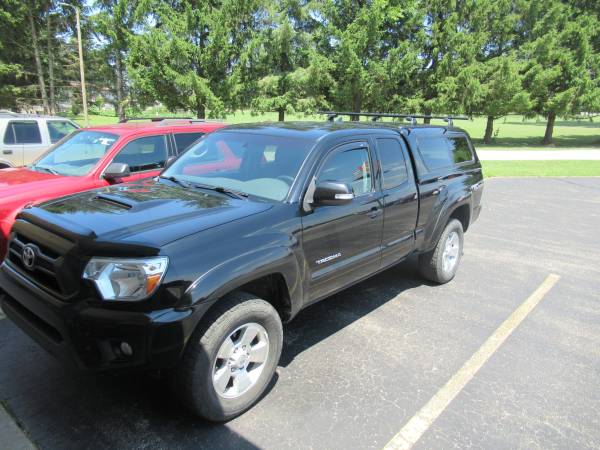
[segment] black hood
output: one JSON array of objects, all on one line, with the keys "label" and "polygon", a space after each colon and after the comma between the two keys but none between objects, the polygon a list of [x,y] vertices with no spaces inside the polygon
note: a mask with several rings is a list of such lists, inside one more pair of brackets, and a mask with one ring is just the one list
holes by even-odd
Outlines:
[{"label": "black hood", "polygon": [[150,179],[134,183],[129,183],[86,192],[48,202],[23,212],[22,216],[26,219],[51,225],[50,228],[66,236],[82,236],[98,241],[145,245],[149,247],[157,248],[194,233],[265,211],[273,206],[269,203],[231,198],[223,194],[200,189],[189,189]]}]

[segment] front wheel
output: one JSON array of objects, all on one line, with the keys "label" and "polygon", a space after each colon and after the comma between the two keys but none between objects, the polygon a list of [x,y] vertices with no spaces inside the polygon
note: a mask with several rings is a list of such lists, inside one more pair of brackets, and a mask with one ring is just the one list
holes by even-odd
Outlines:
[{"label": "front wheel", "polygon": [[221,299],[201,322],[189,341],[179,366],[175,371],[172,385],[177,395],[186,406],[199,416],[212,421],[224,421],[229,420],[241,414],[254,405],[266,388],[272,378],[281,354],[283,336],[281,319],[271,304],[249,294],[239,292]]},{"label": "front wheel", "polygon": [[435,248],[432,251],[419,255],[419,271],[423,277],[436,283],[443,284],[452,280],[456,274],[463,252],[464,234],[461,222],[455,219],[451,219],[448,223],[441,235]]}]

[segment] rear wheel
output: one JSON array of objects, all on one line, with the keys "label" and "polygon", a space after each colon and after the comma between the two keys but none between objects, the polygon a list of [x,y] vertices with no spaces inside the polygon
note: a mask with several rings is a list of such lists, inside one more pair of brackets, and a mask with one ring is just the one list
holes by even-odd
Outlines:
[{"label": "rear wheel", "polygon": [[3,169],[9,168],[10,166],[6,164],[0,163],[0,170]]},{"label": "rear wheel", "polygon": [[435,248],[432,251],[419,255],[419,270],[422,276],[427,279],[440,284],[446,283],[452,280],[457,272],[463,251],[464,236],[463,229],[461,222],[455,219],[449,221],[441,235]]},{"label": "rear wheel", "polygon": [[186,406],[199,416],[214,421],[224,421],[234,418],[254,405],[266,388],[272,378],[281,354],[283,334],[281,321],[278,314],[270,303],[246,293],[235,293],[220,300],[202,321],[190,339],[179,366],[175,371],[172,385],[177,395]]}]

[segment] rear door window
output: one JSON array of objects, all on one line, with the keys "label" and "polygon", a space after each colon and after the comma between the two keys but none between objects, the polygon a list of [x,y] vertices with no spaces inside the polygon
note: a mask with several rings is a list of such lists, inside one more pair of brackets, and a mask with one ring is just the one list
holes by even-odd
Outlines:
[{"label": "rear door window", "polygon": [[139,172],[163,168],[167,158],[167,149],[164,135],[158,136],[150,136],[137,139],[128,143],[118,154],[113,160],[113,163],[121,163],[128,164],[131,172]]},{"label": "rear door window", "polygon": [[61,139],[77,129],[71,122],[65,121],[59,121],[54,120],[50,121],[47,121],[47,125],[51,143],[57,142]]},{"label": "rear door window", "polygon": [[201,132],[197,132],[195,133],[178,133],[174,134],[174,137],[176,146],[177,154],[180,154],[201,137],[205,134]]},{"label": "rear door window", "polygon": [[382,138],[377,140],[377,144],[382,168],[383,178],[383,189],[385,190],[394,188],[403,184],[408,178],[406,163],[401,145],[399,141],[395,139],[386,139]]},{"label": "rear door window", "polygon": [[9,123],[4,138],[4,144],[38,144],[42,143],[41,135],[37,121],[14,121]]}]

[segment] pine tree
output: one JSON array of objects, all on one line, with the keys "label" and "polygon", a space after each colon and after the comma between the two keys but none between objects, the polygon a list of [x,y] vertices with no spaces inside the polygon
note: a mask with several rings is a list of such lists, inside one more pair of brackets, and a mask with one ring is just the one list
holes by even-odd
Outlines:
[{"label": "pine tree", "polygon": [[597,110],[600,106],[600,93],[598,84],[597,65],[598,57],[593,50],[593,44],[597,39],[599,31],[597,19],[588,14],[584,14],[557,0],[532,0],[523,5],[523,15],[526,26],[522,31],[527,39],[521,48],[522,56],[527,62],[525,72],[525,85],[531,97],[534,112],[547,118],[546,130],[543,140],[544,145],[551,145],[555,121],[558,116],[572,115],[584,111]]},{"label": "pine tree", "polygon": [[195,111],[198,118],[205,118],[208,109],[213,116],[222,115],[226,107],[237,102],[235,96],[241,89],[236,85],[240,77],[232,76],[245,46],[249,44],[261,20],[259,12],[260,0],[251,0],[240,2],[236,0],[203,1],[183,0],[156,1],[149,10],[152,14],[153,21],[147,21],[142,32],[132,39],[128,64],[129,72],[134,88],[142,98],[160,101],[172,110],[182,109]]}]

